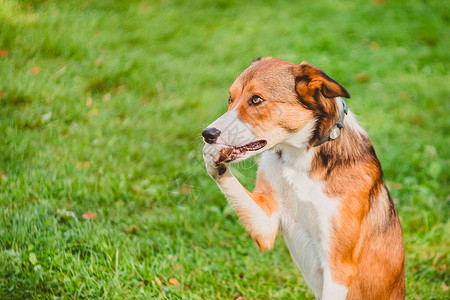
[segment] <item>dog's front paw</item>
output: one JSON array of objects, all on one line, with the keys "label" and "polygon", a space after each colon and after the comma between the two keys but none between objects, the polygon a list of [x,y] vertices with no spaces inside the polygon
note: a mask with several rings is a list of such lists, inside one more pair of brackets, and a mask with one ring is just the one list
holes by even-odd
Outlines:
[{"label": "dog's front paw", "polygon": [[227,172],[228,168],[229,167],[225,164],[221,164],[216,166],[213,166],[206,164],[206,168],[208,173],[213,180],[217,182],[218,182],[223,175]]},{"label": "dog's front paw", "polygon": [[231,156],[233,151],[233,149],[229,147],[221,145],[215,145],[205,144],[203,151],[203,156],[206,166],[209,175],[215,180],[216,180],[226,172],[228,167],[227,168],[226,164]]}]

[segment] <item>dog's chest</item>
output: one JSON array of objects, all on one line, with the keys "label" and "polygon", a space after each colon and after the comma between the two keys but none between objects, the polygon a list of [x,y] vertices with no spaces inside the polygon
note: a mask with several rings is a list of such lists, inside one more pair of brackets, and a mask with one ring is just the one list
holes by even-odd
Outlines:
[{"label": "dog's chest", "polygon": [[338,201],[327,196],[324,192],[324,185],[321,181],[313,180],[308,176],[310,161],[310,157],[306,155],[295,160],[271,156],[260,159],[264,169],[268,169],[270,181],[280,201],[282,231],[293,260],[301,271],[307,282],[312,288],[320,290],[323,281],[322,272],[328,265],[328,252],[330,240],[331,221],[337,212]]},{"label": "dog's chest", "polygon": [[331,228],[331,220],[337,213],[339,201],[336,199],[331,198],[324,193],[325,186],[322,181],[309,178],[311,155],[306,154],[302,157],[296,157],[294,160],[284,156],[280,158],[272,155],[264,155],[261,159],[261,166],[265,173],[268,180],[275,191],[280,202],[283,229],[288,229],[293,226],[301,228],[318,241],[325,242]]}]

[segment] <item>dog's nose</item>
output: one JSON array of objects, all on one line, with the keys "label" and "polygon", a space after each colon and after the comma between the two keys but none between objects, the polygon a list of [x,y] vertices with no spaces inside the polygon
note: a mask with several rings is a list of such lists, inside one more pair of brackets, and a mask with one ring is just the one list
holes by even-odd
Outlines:
[{"label": "dog's nose", "polygon": [[209,127],[211,128],[206,128],[206,129],[202,131],[202,136],[203,136],[206,143],[211,144],[215,143],[221,132],[220,130],[214,127]]}]

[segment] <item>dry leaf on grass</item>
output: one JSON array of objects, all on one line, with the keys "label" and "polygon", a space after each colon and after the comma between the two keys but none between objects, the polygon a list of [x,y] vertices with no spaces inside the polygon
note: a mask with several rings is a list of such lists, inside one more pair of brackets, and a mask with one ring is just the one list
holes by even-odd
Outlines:
[{"label": "dry leaf on grass", "polygon": [[408,99],[409,97],[409,96],[408,92],[404,91],[401,91],[399,95],[401,99]]},{"label": "dry leaf on grass", "polygon": [[97,218],[97,213],[93,212],[87,212],[83,213],[82,217],[85,219],[93,219]]},{"label": "dry leaf on grass", "polygon": [[100,57],[96,59],[95,64],[95,65],[100,66],[104,63],[104,59],[101,57]]},{"label": "dry leaf on grass", "polygon": [[240,292],[237,292],[233,294],[233,300],[241,300],[245,299]]},{"label": "dry leaf on grass", "polygon": [[145,285],[144,281],[139,281],[137,285],[137,287],[140,287]]},{"label": "dry leaf on grass", "polygon": [[177,279],[173,278],[170,278],[169,281],[169,283],[175,286],[179,286],[180,284]]},{"label": "dry leaf on grass", "polygon": [[118,92],[122,92],[121,91],[126,89],[126,85],[121,85],[113,87],[113,90],[115,94],[120,93]]},{"label": "dry leaf on grass", "polygon": [[149,102],[148,98],[144,97],[143,96],[140,100],[141,104],[144,105],[148,103]]},{"label": "dry leaf on grass", "polygon": [[90,162],[88,161],[73,161],[76,167],[79,168],[84,167],[82,166],[87,167],[91,166],[90,165]]},{"label": "dry leaf on grass", "polygon": [[370,45],[371,48],[374,49],[378,49],[379,48],[379,44],[376,42],[371,42]]},{"label": "dry leaf on grass", "polygon": [[181,188],[181,193],[186,194],[190,194],[192,190],[188,185],[184,184],[183,184]]},{"label": "dry leaf on grass", "polygon": [[92,99],[91,95],[88,95],[86,102],[86,107],[90,107],[92,104]]},{"label": "dry leaf on grass", "polygon": [[35,75],[39,74],[40,72],[40,68],[38,67],[32,67],[30,70],[30,74]]},{"label": "dry leaf on grass", "polygon": [[365,73],[361,73],[356,75],[356,80],[360,82],[367,82],[369,79],[367,74]]},{"label": "dry leaf on grass", "polygon": [[158,286],[162,286],[162,283],[160,279],[156,276],[155,277],[155,282],[156,282]]},{"label": "dry leaf on grass", "polygon": [[134,224],[131,228],[127,229],[125,229],[125,233],[127,233],[131,234],[136,233],[137,229],[137,226],[135,225]]},{"label": "dry leaf on grass", "polygon": [[0,49],[0,57],[6,57],[8,54],[8,50],[6,49]]}]

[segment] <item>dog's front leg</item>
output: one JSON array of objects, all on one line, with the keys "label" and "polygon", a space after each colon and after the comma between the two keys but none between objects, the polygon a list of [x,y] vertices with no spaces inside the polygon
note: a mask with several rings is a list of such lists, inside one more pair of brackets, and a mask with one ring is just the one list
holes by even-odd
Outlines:
[{"label": "dog's front leg", "polygon": [[238,216],[245,228],[250,234],[258,247],[262,250],[267,250],[272,249],[279,226],[279,222],[278,201],[276,200],[274,192],[270,185],[265,179],[262,171],[258,172],[254,192],[247,191],[234,176],[226,164],[217,164],[217,161],[207,156],[212,154],[209,152],[205,154],[204,149],[204,157],[206,164],[207,171],[217,184]]}]

